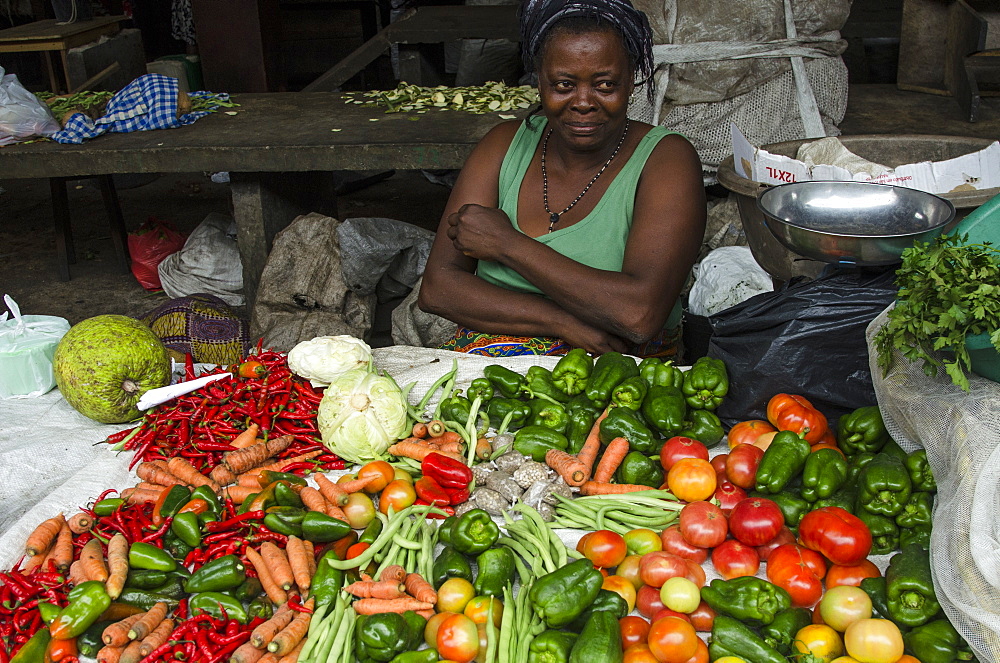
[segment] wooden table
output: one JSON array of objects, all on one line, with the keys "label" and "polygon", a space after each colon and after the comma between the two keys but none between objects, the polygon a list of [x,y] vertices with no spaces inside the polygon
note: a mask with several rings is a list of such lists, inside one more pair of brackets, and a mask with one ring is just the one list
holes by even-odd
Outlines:
[{"label": "wooden table", "polygon": [[[126,20],[126,16],[111,16],[78,21],[66,24],[60,24],[54,19],[43,20],[18,26],[0,31],[0,53],[9,52],[42,52],[50,80],[51,92],[68,92],[72,90],[67,63],[67,50],[95,41],[105,35],[110,36],[119,32],[121,21]],[[65,88],[61,88],[56,74],[52,56],[53,52],[59,52],[66,81]]]},{"label": "wooden table", "polygon": [[332,170],[444,169],[461,167],[477,141],[501,119],[497,114],[476,115],[466,112],[429,110],[426,114],[406,113],[385,114],[383,109],[350,104],[338,93],[270,93],[233,95],[235,116],[217,112],[179,129],[103,135],[78,146],[44,142],[0,148],[0,171],[4,178],[44,178],[132,173],[229,171],[247,303],[252,306],[262,270],[275,235],[299,214],[315,210],[335,214]]}]

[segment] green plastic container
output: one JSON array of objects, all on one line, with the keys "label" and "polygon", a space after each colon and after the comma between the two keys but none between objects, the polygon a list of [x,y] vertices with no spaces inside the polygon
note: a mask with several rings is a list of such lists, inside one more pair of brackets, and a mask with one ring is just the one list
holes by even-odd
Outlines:
[{"label": "green plastic container", "polygon": [[[968,235],[969,241],[978,243],[989,242],[995,247],[1000,248],[1000,195],[992,198],[965,217],[950,233],[956,235]],[[1000,383],[1000,355],[991,342],[989,334],[985,333],[967,337],[966,346],[970,354],[971,370],[978,375]]]}]

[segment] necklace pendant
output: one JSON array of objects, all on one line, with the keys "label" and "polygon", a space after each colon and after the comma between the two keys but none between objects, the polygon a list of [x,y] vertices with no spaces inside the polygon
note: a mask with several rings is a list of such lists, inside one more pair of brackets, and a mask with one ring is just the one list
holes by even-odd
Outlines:
[{"label": "necklace pendant", "polygon": [[553,232],[555,224],[558,222],[560,214],[558,213],[552,213],[550,216],[550,221],[548,229],[548,233]]}]

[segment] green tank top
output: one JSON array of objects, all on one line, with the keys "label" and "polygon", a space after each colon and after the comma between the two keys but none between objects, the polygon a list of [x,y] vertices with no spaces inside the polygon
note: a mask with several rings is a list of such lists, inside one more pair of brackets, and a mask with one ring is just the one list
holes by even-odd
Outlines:
[{"label": "green tank top", "polygon": [[[637,184],[649,155],[663,137],[674,132],[659,126],[652,128],[641,140],[634,152],[590,214],[575,224],[535,238],[559,253],[587,266],[608,271],[621,271],[633,214]],[[499,206],[509,217],[513,226],[522,232],[517,221],[517,205],[520,186],[540,140],[544,136],[547,119],[537,117],[532,120],[534,129],[528,127],[526,120],[518,129],[502,163],[499,175]],[[476,273],[487,282],[513,291],[541,294],[540,290],[513,269],[497,262],[479,261]],[[678,301],[673,304],[664,328],[676,328],[681,322],[681,307]]]}]

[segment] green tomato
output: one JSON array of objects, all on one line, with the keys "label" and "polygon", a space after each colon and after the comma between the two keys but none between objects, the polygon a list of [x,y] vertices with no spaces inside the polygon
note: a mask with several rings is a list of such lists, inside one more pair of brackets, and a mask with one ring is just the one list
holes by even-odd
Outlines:
[{"label": "green tomato", "polygon": [[660,598],[665,607],[678,612],[686,614],[694,612],[701,602],[700,589],[694,582],[684,577],[677,576],[669,579],[663,584],[660,590]]}]

